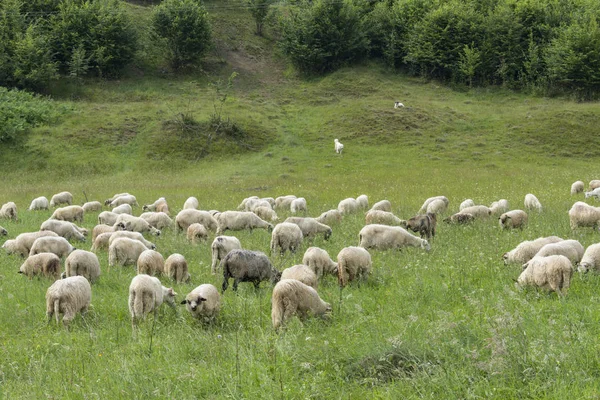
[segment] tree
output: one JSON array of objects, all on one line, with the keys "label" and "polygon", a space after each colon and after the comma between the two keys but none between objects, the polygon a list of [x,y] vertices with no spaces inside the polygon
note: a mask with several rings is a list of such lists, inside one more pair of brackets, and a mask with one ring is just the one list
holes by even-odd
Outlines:
[{"label": "tree", "polygon": [[246,0],[249,7],[249,10],[255,21],[256,25],[256,33],[260,36],[262,36],[263,29],[264,23],[267,17],[270,10],[270,5],[273,4],[274,0]]}]

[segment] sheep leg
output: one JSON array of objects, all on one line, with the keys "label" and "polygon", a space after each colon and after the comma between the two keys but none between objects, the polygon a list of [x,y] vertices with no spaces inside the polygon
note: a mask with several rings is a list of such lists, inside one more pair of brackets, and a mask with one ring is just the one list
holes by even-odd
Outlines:
[{"label": "sheep leg", "polygon": [[225,277],[222,285],[222,293],[224,293],[229,285],[229,281],[228,283],[229,277]]},{"label": "sheep leg", "polygon": [[261,280],[254,280],[253,283],[256,290],[258,290],[259,289],[260,281]]},{"label": "sheep leg", "polygon": [[236,291],[237,291],[237,288],[240,280],[237,278],[235,278],[234,281],[233,286],[233,290]]}]

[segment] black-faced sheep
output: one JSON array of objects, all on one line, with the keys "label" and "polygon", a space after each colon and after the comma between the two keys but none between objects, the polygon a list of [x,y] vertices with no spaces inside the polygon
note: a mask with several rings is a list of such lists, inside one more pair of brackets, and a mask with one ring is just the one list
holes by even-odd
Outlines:
[{"label": "black-faced sheep", "polygon": [[281,273],[274,268],[269,259],[264,253],[258,251],[254,251],[238,249],[234,249],[228,253],[221,262],[221,266],[223,269],[224,278],[222,288],[223,293],[229,285],[229,278],[234,278],[233,289],[236,292],[239,282],[252,282],[257,289],[261,281],[270,280],[274,284],[280,280]]},{"label": "black-faced sheep", "polygon": [[60,321],[60,314],[63,314],[63,323],[66,328],[79,311],[84,316],[91,302],[92,293],[90,284],[84,276],[75,276],[55,281],[48,289],[46,293],[46,312],[48,323],[54,314],[58,325]]},{"label": "black-faced sheep", "polygon": [[218,266],[220,265],[220,261],[233,249],[242,249],[241,243],[236,237],[232,236],[217,236],[213,241],[211,245],[212,260],[211,267],[211,272],[213,275],[216,274]]},{"label": "black-faced sheep", "polygon": [[270,247],[271,254],[274,254],[278,250],[282,255],[287,251],[295,253],[302,244],[303,237],[303,233],[299,226],[293,223],[284,222],[275,226],[272,232],[272,237]]},{"label": "black-faced sheep", "polygon": [[523,228],[527,224],[528,218],[527,213],[521,210],[512,210],[502,214],[499,218],[499,224],[502,228],[506,229],[513,228]]},{"label": "black-faced sheep", "polygon": [[65,261],[65,270],[64,275],[65,277],[76,276],[84,276],[90,283],[94,283],[99,277],[101,273],[99,260],[95,254],[84,250],[74,250],[67,258]]},{"label": "black-faced sheep", "polygon": [[326,316],[330,314],[332,310],[331,305],[320,298],[316,290],[295,279],[286,279],[278,282],[273,289],[272,300],[272,321],[273,327],[277,332],[291,316],[298,315],[302,322],[308,315],[320,316]]},{"label": "black-faced sheep", "polygon": [[547,290],[556,292],[559,296],[565,296],[569,288],[573,270],[571,263],[567,257],[560,255],[552,255],[545,257],[535,257],[530,260],[523,266],[524,270],[518,278],[517,283],[520,287],[528,285],[536,286]]},{"label": "black-faced sheep", "polygon": [[56,255],[52,253],[41,253],[28,257],[22,265],[20,266],[19,273],[26,275],[31,279],[36,275],[41,275],[52,278],[55,280],[60,278],[61,265],[60,258]]},{"label": "black-faced sheep", "polygon": [[181,303],[186,305],[186,308],[195,319],[202,320],[207,322],[215,318],[218,314],[220,310],[220,295],[216,287],[211,284],[202,284],[191,291]]},{"label": "black-faced sheep", "polygon": [[430,251],[430,245],[428,241],[415,236],[411,234],[402,227],[373,224],[363,227],[359,233],[359,239],[360,247],[367,248],[372,248],[381,250],[392,249],[400,249],[407,246],[419,247],[427,251]]},{"label": "black-faced sheep", "polygon": [[338,270],[338,280],[340,287],[345,287],[349,281],[352,281],[358,278],[365,278],[370,274],[372,267],[371,255],[364,248],[351,246],[343,249],[339,252],[337,258]]}]

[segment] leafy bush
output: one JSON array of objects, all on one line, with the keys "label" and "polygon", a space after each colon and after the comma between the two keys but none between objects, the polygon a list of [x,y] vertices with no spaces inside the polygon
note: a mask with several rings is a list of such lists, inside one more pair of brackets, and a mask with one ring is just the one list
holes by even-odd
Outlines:
[{"label": "leafy bush", "polygon": [[256,27],[256,33],[262,37],[264,23],[268,15],[270,10],[270,6],[275,0],[246,0],[249,10],[255,21]]}]

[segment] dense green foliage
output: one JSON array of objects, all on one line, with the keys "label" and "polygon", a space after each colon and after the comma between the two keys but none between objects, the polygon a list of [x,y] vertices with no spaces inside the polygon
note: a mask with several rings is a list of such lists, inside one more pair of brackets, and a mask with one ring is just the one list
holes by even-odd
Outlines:
[{"label": "dense green foliage", "polygon": [[256,25],[256,32],[259,36],[263,34],[263,28],[265,21],[269,15],[270,9],[270,5],[274,3],[274,0],[247,0],[248,7],[251,14],[255,21]]}]

